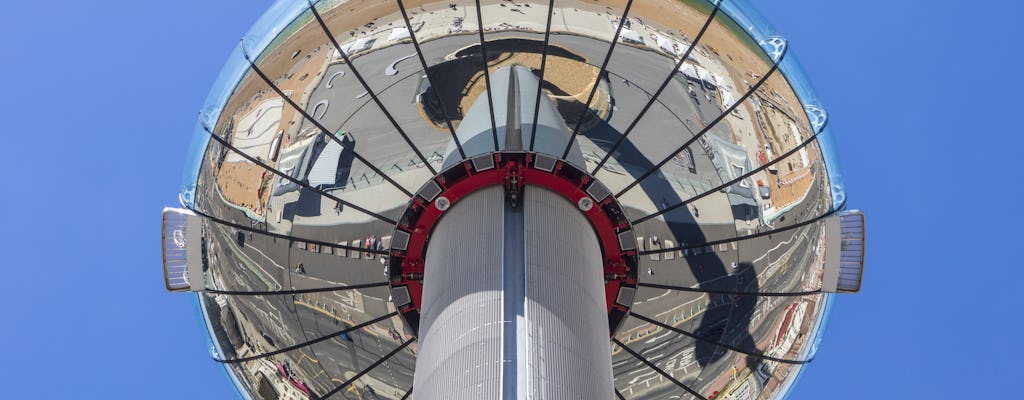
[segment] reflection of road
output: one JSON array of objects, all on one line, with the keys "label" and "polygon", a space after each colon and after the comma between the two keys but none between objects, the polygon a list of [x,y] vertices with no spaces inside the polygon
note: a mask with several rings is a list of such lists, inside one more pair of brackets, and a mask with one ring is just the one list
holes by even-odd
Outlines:
[{"label": "reflection of road", "polygon": [[[788,232],[744,241],[724,251],[641,261],[654,275],[642,275],[643,282],[772,291],[798,290],[810,256],[809,247],[819,228],[813,225]],[[236,246],[232,230],[220,228],[209,232],[218,246],[220,260],[236,259],[244,269],[227,264],[213,268],[225,289],[255,290],[273,286],[305,288],[383,281],[383,271],[378,261],[299,250],[295,244],[258,235],[246,238],[245,246]],[[388,312],[385,289],[300,296],[232,297],[228,303],[247,321],[282,346],[311,339]],[[689,95],[685,82],[673,82],[635,128],[628,142],[614,155],[625,174],[611,179],[606,171],[598,175],[615,192],[662,158],[720,112],[720,107],[702,86],[696,86],[696,96]],[[343,79],[348,66],[336,63],[325,72],[326,78],[312,93],[308,104],[328,128],[342,127],[356,136],[361,154],[386,172],[400,175],[413,159],[408,147],[369,97],[356,96],[364,91],[355,79]],[[672,319],[661,311],[672,310],[681,313],[674,326],[741,346],[743,336],[752,336],[752,344],[765,342],[787,299],[774,298],[736,308],[731,299],[641,289],[635,312],[661,319]],[[616,107],[609,122],[580,139],[585,153],[600,159],[672,68],[672,60],[653,52],[620,45],[608,66],[611,74],[628,77],[628,86],[620,79],[610,79]],[[418,64],[412,63],[399,74],[380,67],[414,50],[407,43],[363,54],[352,61],[398,122],[424,154],[443,153],[450,137],[425,121],[411,102],[420,85]],[[716,362],[696,353],[693,340],[663,331],[630,338],[642,324],[630,319],[619,336],[632,347],[705,394],[715,377],[724,376],[741,355],[715,353]],[[351,333],[351,342],[338,337],[288,355],[298,364],[322,369],[309,374],[321,393],[365,367],[397,345],[397,341],[372,329]],[[646,237],[654,235],[681,245],[737,236],[731,213],[703,206],[699,217],[684,208],[666,216],[670,223],[658,218],[636,228]],[[674,162],[663,170],[672,181],[654,176],[635,190],[649,200],[668,197],[668,203],[681,201],[722,182],[713,164],[701,147],[693,146],[695,173]],[[381,222],[317,224],[325,220],[318,194],[302,191],[318,209],[282,231],[296,236],[334,243],[388,233],[393,228]],[[654,398],[668,398],[681,392],[623,353],[616,354],[616,385],[634,394],[642,392]],[[413,355],[405,351],[368,374],[363,383],[373,380],[404,390],[412,381]],[[817,173],[817,189],[778,221],[778,228],[819,215],[827,201],[822,173]],[[603,58],[607,43],[571,35],[556,35],[551,44],[570,48],[596,63]],[[478,43],[475,34],[444,37],[422,45],[430,61],[459,48]],[[216,196],[208,196],[204,209],[225,219],[245,221],[245,214],[216,202]],[[357,201],[384,215],[395,216],[397,208],[372,195]],[[541,38],[541,34],[513,33],[487,33],[489,41],[504,37]],[[708,134],[729,135],[729,127],[723,122]],[[634,218],[652,211],[627,207],[627,213]],[[781,261],[779,253],[803,255],[804,259]],[[365,166],[353,165],[353,177],[369,171]],[[302,262],[306,274],[294,274],[293,267]],[[726,268],[732,261],[744,266],[735,271]],[[377,324],[386,329],[396,322],[389,320]],[[397,323],[394,328],[404,336],[404,328]],[[414,191],[418,185],[411,183],[405,187]],[[213,182],[208,174],[202,182]],[[302,333],[303,339],[289,335]]]},{"label": "reflection of road", "polygon": [[[408,151],[404,144],[385,134],[373,135],[365,132],[390,132],[390,123],[379,117],[379,110],[368,100],[362,103],[351,102],[349,95],[363,91],[354,80],[347,80],[347,88],[338,81],[329,92],[320,87],[312,94],[311,103],[321,98],[341,99],[332,103],[333,111],[326,122],[326,126],[342,126],[356,136],[367,153],[362,154],[379,166],[385,166],[397,160],[381,157],[388,154],[405,155]],[[380,76],[379,68],[359,67],[363,65],[374,65],[407,52],[412,46],[400,45],[370,53],[357,58],[353,62],[379,94],[382,101],[425,153],[431,150],[422,143],[434,143],[436,150],[446,146],[448,138],[427,126],[419,115],[404,115],[401,111],[410,109],[397,101],[417,89],[411,72],[406,78]],[[662,101],[651,109],[634,132],[640,147],[635,153],[667,155],[668,149],[663,142],[681,142],[677,132],[687,119],[696,119],[698,114],[696,107],[708,107],[702,114],[719,113],[716,103],[691,100],[685,86],[673,84],[658,98]],[[630,76],[630,88],[617,87],[616,98],[618,109],[610,124],[625,127],[659,82],[671,70],[672,61],[655,53],[624,46],[619,49],[625,58],[614,57],[609,70]],[[592,60],[601,60],[607,45],[599,41],[567,35],[558,38],[562,45],[571,48]],[[454,36],[437,40],[424,45],[428,60],[433,55],[450,53],[462,46],[476,44],[476,38],[472,36]],[[293,231],[296,235],[324,239],[318,235],[329,235],[338,228],[303,226],[296,226]],[[705,155],[696,160],[699,172],[712,174],[714,185],[722,181]],[[718,232],[710,236],[729,237],[736,234],[732,224],[706,228]],[[330,67],[340,71],[348,66],[338,65]],[[601,153],[600,147],[591,146],[592,150]],[[510,36],[531,36],[521,33]],[[317,275],[326,271],[319,271],[310,275]],[[390,107],[394,103],[402,106]]]},{"label": "reflection of road", "polygon": [[[332,87],[328,88],[329,80],[321,83],[310,95],[309,105],[328,98],[333,110],[320,121],[329,128],[341,127],[352,133],[359,143],[360,154],[379,167],[386,168],[410,162],[408,146],[393,132],[393,128],[369,97],[356,101],[352,100],[353,95],[365,91],[355,79],[334,79]],[[411,44],[400,44],[363,54],[353,59],[353,63],[411,139],[424,154],[443,153],[450,136],[433,128],[408,101],[418,92],[421,69],[415,64],[409,64],[401,74],[390,76],[379,67],[406,56],[414,50]],[[673,61],[657,53],[626,46],[619,46],[610,62],[609,71],[629,76],[632,83],[641,88],[655,88],[672,68]],[[673,86],[660,96],[665,105],[648,113],[638,128],[653,130],[673,138],[680,123],[680,116],[694,115],[692,111],[681,104],[688,96],[682,88]],[[552,44],[569,48],[595,63],[604,58],[608,43],[585,37],[564,34],[552,39]],[[436,60],[461,48],[479,43],[476,35],[453,35],[423,43],[422,47],[427,60]],[[517,33],[487,33],[488,41],[507,37],[523,37],[542,40],[543,34]],[[616,103],[620,107],[629,104],[643,105],[640,94],[626,95]],[[657,155],[667,155],[664,145],[653,144],[640,150]],[[343,64],[336,64],[329,67],[325,75],[331,77],[339,71],[346,71],[349,67]],[[353,177],[366,172],[364,166],[353,166]],[[623,109],[621,118],[636,114]],[[303,129],[311,126],[308,122],[304,122]]]},{"label": "reflection of road", "polygon": [[[341,383],[337,379],[344,379],[370,365],[399,345],[400,343],[388,336],[379,334],[375,329],[381,329],[386,322],[382,322],[372,327],[347,334],[348,340],[340,336],[313,346],[320,364],[334,380],[335,384]],[[387,362],[375,368],[371,375],[376,381],[386,385],[374,384],[376,389],[383,389],[404,391],[412,381],[414,358],[410,352],[404,351],[397,354]],[[296,302],[296,311],[303,327],[310,332],[309,337],[314,338],[326,335],[352,325],[352,321],[344,321],[342,317],[336,317],[325,310],[310,306],[301,302]]]},{"label": "reflection of road", "polygon": [[[734,260],[741,264],[749,263],[750,274],[742,269],[701,282],[701,286],[731,290],[786,292],[805,290],[808,270],[815,257],[813,239],[820,235],[821,225],[813,224],[789,231],[738,242],[737,246],[715,247],[712,253],[656,261],[644,259],[641,266],[653,269],[655,275],[641,274],[641,281],[671,285],[696,286],[698,282],[692,271],[701,271],[696,265],[726,264]],[[799,299],[776,297],[754,298],[741,298],[748,306],[736,307],[728,297],[645,289],[639,292],[633,311],[669,323],[679,328],[760,353],[775,334],[776,324],[785,311],[785,306]],[[641,337],[634,336],[638,332],[645,332],[650,326],[631,318],[618,338],[694,389],[706,395],[721,388],[723,381],[714,381],[716,377],[729,376],[729,370],[747,358],[744,354],[719,350],[723,357],[700,368],[693,353],[695,341],[659,329]],[[649,375],[653,371],[631,359],[627,354],[616,354],[616,383],[620,390],[636,395],[641,393],[652,398],[667,398],[684,392],[655,375]],[[825,182],[816,182],[815,188],[804,201],[788,212],[777,228],[788,226],[823,214],[830,205]],[[648,234],[656,234],[664,238],[672,237],[666,225],[660,221],[654,225],[649,222],[639,226]],[[746,345],[736,340],[747,335],[753,339]],[[720,234],[725,235],[731,227],[722,226]],[[745,283],[738,284],[739,276],[748,277]],[[728,311],[724,314],[712,313],[716,309]],[[743,310],[742,316],[733,312],[739,309]],[[717,335],[710,335],[717,330],[722,331]]]},{"label": "reflection of road", "polygon": [[[260,103],[255,109],[240,117],[231,135],[232,144],[248,154],[266,159],[269,158],[270,146],[276,134],[279,130],[280,121],[284,105],[283,98],[271,98]],[[225,161],[230,162],[244,162],[244,158],[236,154],[229,154]]]},{"label": "reflection of road", "polygon": [[341,70],[333,73],[327,81],[325,88],[329,89],[333,88],[333,84],[336,78],[340,77],[344,77],[347,73],[343,70]]},{"label": "reflection of road", "polygon": [[405,60],[416,56],[416,54],[410,54],[403,57],[397,59],[390,64],[388,66],[385,70],[385,75],[390,76],[396,75],[399,71],[396,68],[397,64]]},{"label": "reflection of road", "polygon": [[[258,234],[244,235],[244,245],[238,245],[236,230],[210,223],[206,231],[212,260],[210,274],[217,287],[233,290],[263,290],[280,288],[313,288],[384,281],[383,266],[375,259],[357,258],[300,250],[295,243]],[[350,326],[388,313],[386,288],[377,288],[333,293],[329,292],[305,295],[312,307],[307,307],[290,295],[266,296],[225,296],[227,303],[236,315],[244,335],[252,340],[267,340],[265,351],[307,341],[342,329],[341,320],[328,316],[336,312]],[[407,334],[398,319],[387,319],[367,329],[351,333],[352,342],[333,339],[301,350],[274,357],[279,360],[289,359],[307,372],[300,375],[307,385],[324,393],[393,349],[399,342],[386,333],[391,328],[403,335]],[[379,390],[391,385],[403,392],[412,383],[412,353],[404,352],[363,377],[356,386],[361,387],[370,382]],[[295,235],[334,243],[391,231],[391,227],[381,221],[347,225],[344,229],[298,226],[291,229]],[[247,221],[246,215],[206,194],[201,209],[226,220]],[[211,171],[205,168],[198,190],[208,192],[213,189]],[[293,269],[299,262],[303,263],[306,274],[295,274]],[[230,343],[221,343],[223,347],[234,348]],[[209,306],[216,307],[216,302],[208,302]],[[322,361],[313,364],[310,359]]]},{"label": "reflection of road", "polygon": [[[245,251],[240,248],[235,240],[231,240],[232,234],[226,227],[215,225],[212,227],[220,232],[221,236],[218,237],[221,248],[228,248],[235,257],[223,259],[233,259],[237,261],[239,266],[251,272],[259,280],[262,285],[255,285],[247,286],[250,288],[256,288],[260,290],[277,290],[282,287],[278,280],[272,276],[270,272],[265,269],[261,262],[254,261]],[[249,245],[250,250],[256,250]]]},{"label": "reflection of road", "polygon": [[[649,335],[632,341],[630,347],[640,352],[677,378],[700,392],[707,394],[721,387],[714,386],[712,380],[718,377],[725,376],[737,361],[744,360],[746,356],[733,352],[701,369],[693,353],[693,342],[671,332],[656,330]],[[735,345],[741,345],[732,340],[738,328],[748,330],[756,342],[763,346],[776,334],[776,321],[780,320],[785,311],[785,306],[796,300],[791,298],[763,298],[755,310],[758,315],[745,316],[754,322],[748,327],[733,327],[719,340]],[[655,395],[650,398],[666,398],[670,394],[678,394],[682,390],[661,383],[660,376],[652,375],[640,380],[618,381],[618,388],[628,390],[634,394]],[[690,319],[705,317],[705,310],[700,308],[709,300],[701,296],[695,311],[683,312],[687,317],[672,325],[685,330],[694,331],[699,322],[689,322]],[[625,357],[616,369],[616,376],[642,376],[645,372],[649,375],[653,371]],[[782,276],[772,280],[782,286],[798,288],[804,283],[799,268],[793,268]],[[732,300],[724,296],[710,296],[711,303],[706,306],[709,310],[718,307],[732,309]],[[794,248],[795,254],[807,254],[806,239],[801,247]],[[745,350],[759,353],[767,349],[750,347]],[[646,388],[648,378],[653,378],[651,389]],[[671,316],[661,315],[660,320],[672,320]],[[667,308],[670,304],[661,304],[657,308]],[[706,332],[697,332],[697,334],[708,336]],[[804,232],[799,235],[804,238],[808,233]],[[798,261],[794,265],[806,265]],[[801,228],[796,231],[803,231],[809,228]],[[719,324],[728,324],[724,319]]]}]

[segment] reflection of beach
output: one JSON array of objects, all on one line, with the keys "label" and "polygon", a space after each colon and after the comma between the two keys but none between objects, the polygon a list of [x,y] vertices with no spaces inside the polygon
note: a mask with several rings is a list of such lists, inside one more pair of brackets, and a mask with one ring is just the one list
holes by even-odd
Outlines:
[{"label": "reflection of beach", "polygon": [[[310,17],[297,20],[301,27],[289,26],[282,32],[293,32],[287,41],[276,45],[259,58],[259,66],[264,73],[273,79],[287,76],[297,80],[305,74],[289,74],[299,63],[308,64],[319,69],[315,74],[322,74],[323,66],[316,62],[306,63],[309,59],[292,60],[291,56],[298,50],[303,54],[311,53],[322,46],[331,47],[327,37],[318,24]],[[345,43],[348,37],[366,34],[368,30],[364,24],[398,12],[395,2],[383,2],[372,0],[351,0],[330,9],[324,9],[322,4],[318,9],[330,29],[338,38],[339,42]],[[226,115],[236,114],[243,103],[256,96],[258,92],[267,90],[266,84],[255,74],[250,71],[243,77],[225,106]],[[404,2],[409,11],[432,2],[420,0],[408,0]],[[320,52],[320,57],[326,57],[331,52]],[[285,84],[278,82],[284,90],[291,89]]]},{"label": "reflection of beach", "polygon": [[[760,107],[756,107],[758,126],[763,135],[757,135],[757,145],[750,149],[763,154],[762,146],[767,142],[771,149],[771,160],[798,147],[803,141],[813,135],[807,124],[800,124],[803,114],[802,107],[786,104],[783,98],[763,88],[754,94]],[[771,189],[770,207],[764,213],[767,220],[772,220],[783,210],[803,200],[817,177],[812,171],[812,165],[820,163],[820,148],[812,143],[788,157],[777,161],[774,165],[777,173],[764,172],[764,183]],[[767,82],[786,82],[779,74]]]},{"label": "reflection of beach", "polygon": [[[770,66],[763,57],[761,48],[751,48],[755,43],[745,36],[738,36],[737,27],[730,20],[728,25],[720,21],[725,17],[722,12],[716,20],[708,29],[701,41],[702,47],[707,46],[721,58],[721,62],[729,67],[730,75],[734,82],[745,82],[754,83],[748,72],[763,74],[768,71]],[[643,1],[634,3],[630,15],[644,19],[645,24],[651,20],[662,27],[673,27],[669,30],[687,34],[692,39],[706,20],[707,11],[700,11],[681,1]],[[779,93],[792,105],[800,104],[795,94],[784,80],[773,80],[766,83],[764,87]],[[601,6],[615,4],[622,8],[619,1],[602,1],[595,2]],[[800,117],[805,127],[809,123],[801,113]],[[738,89],[743,89],[742,85]]]},{"label": "reflection of beach", "polygon": [[262,215],[266,198],[269,191],[265,189],[271,180],[272,174],[260,167],[248,162],[224,162],[217,172],[216,182],[225,201],[242,208],[250,210],[257,215]]},{"label": "reflection of beach", "polygon": [[772,206],[777,209],[781,209],[793,204],[803,199],[811,188],[815,175],[811,172],[809,168],[804,168],[793,173],[784,175],[770,175],[768,184],[771,185],[772,195]]},{"label": "reflection of beach", "polygon": [[[233,96],[226,107],[223,116],[237,118],[236,131],[244,131],[246,127],[245,122],[241,120],[244,116],[254,113],[259,113],[264,103],[276,100],[281,107],[277,111],[279,123],[274,132],[285,132],[281,139],[284,146],[290,145],[296,136],[292,129],[301,118],[301,114],[281,100],[261,79],[255,87],[259,89],[248,97]],[[309,95],[323,77],[322,75],[327,66],[329,53],[315,48],[294,62],[291,69],[284,75],[275,80],[275,84],[281,88],[292,100],[300,104],[305,103]],[[253,155],[259,155],[250,152],[246,153]]]},{"label": "reflection of beach", "polygon": [[[320,10],[329,28],[343,44],[350,38],[361,37],[382,32],[401,20],[395,3],[366,0],[351,0],[327,10],[322,5]],[[751,49],[749,37],[736,38],[734,24],[712,23],[701,44],[730,65],[729,72],[733,82],[752,81],[749,73],[762,74],[769,69],[759,48]],[[631,19],[673,28],[661,30],[694,36],[706,19],[706,12],[679,1],[653,1],[635,2],[630,13]],[[297,51],[308,52],[329,42],[318,25],[309,18],[301,18],[284,31],[295,33],[288,40],[275,46],[260,59],[260,65],[269,77],[284,76],[294,65],[289,57]],[[605,6],[611,6],[615,12],[624,8],[625,1],[600,0],[593,3],[565,2],[559,4],[560,9],[555,12],[562,15],[568,10],[574,8],[605,14]],[[238,100],[251,98],[263,85],[255,75],[249,73],[239,85],[225,110],[235,110]],[[405,3],[413,20],[423,19],[423,12],[442,14],[447,10],[447,2],[437,2],[412,0]],[[795,94],[783,83],[770,83],[765,86],[780,93],[791,104],[798,104]],[[419,38],[422,42],[444,34],[447,31],[424,29]],[[542,2],[530,2],[536,10],[546,9],[547,5]],[[375,26],[366,26],[366,21],[380,22]],[[458,14],[465,14],[467,7],[459,7]],[[391,26],[385,26],[385,21],[376,21],[386,17]],[[596,29],[611,31],[610,27],[601,26]],[[431,19],[446,19],[438,14]],[[485,15],[485,20],[491,20],[494,15]],[[529,22],[543,23],[542,19],[534,20]]]},{"label": "reflection of beach", "polygon": [[[766,174],[767,182],[772,192],[771,204],[773,209],[780,210],[802,200],[811,188],[816,177],[811,168],[813,164],[820,162],[820,149],[816,144],[812,144],[786,158],[778,161],[775,165],[778,172],[774,174]],[[769,107],[762,107],[762,111],[769,126],[766,133],[772,141],[772,146],[775,150],[776,156],[789,151],[796,147],[806,138],[810,136],[806,131],[799,136],[795,136],[790,129],[789,120],[779,110]]]},{"label": "reflection of beach", "polygon": [[[260,60],[261,69],[283,89],[292,93],[292,99],[305,105],[310,89],[327,77],[323,76],[326,66],[336,61],[329,60],[332,47],[318,24],[307,19],[297,22],[285,31],[295,32],[292,37],[270,49]],[[751,48],[748,38],[739,39],[734,35],[735,27],[716,21],[710,27],[701,44],[692,57],[713,72],[727,76],[731,82],[737,98],[756,77],[770,69],[759,48]],[[332,8],[321,10],[327,24],[343,44],[359,38],[378,37],[370,52],[394,44],[380,38],[395,27],[403,25],[394,3],[353,0]],[[631,29],[645,35],[660,32],[679,40],[690,41],[705,21],[707,12],[676,1],[647,1],[634,3],[630,15]],[[568,19],[582,31],[609,38],[614,31],[613,23],[625,2],[600,0],[594,3],[568,2],[560,3],[556,13],[557,19]],[[472,14],[472,7],[459,6],[457,10],[450,10],[444,2],[431,3],[427,8],[419,8],[427,1],[412,1],[407,4],[413,23],[429,22],[416,34],[423,43],[447,35],[448,24],[458,15]],[[584,97],[593,81],[593,68],[568,59],[563,60],[549,56],[547,79],[563,92],[555,95]],[[514,16],[511,20],[532,30],[542,27],[547,4],[533,1],[532,6],[521,16],[500,10],[495,4],[485,5],[484,19],[489,32]],[[239,115],[271,93],[266,84],[253,74],[248,74],[236,89],[223,115]],[[778,74],[763,86],[763,92],[775,92],[794,113],[801,127],[808,125],[793,93]],[[289,106],[284,106],[280,126],[285,133],[281,146],[288,146],[296,137],[298,115]],[[531,66],[539,64],[536,53],[511,53],[496,54],[501,64],[516,63]],[[465,100],[471,102],[482,89],[480,84],[469,86]],[[468,18],[464,24],[467,29],[475,28],[474,18]],[[441,54],[428,54],[428,62],[436,63]],[[643,46],[659,52],[652,41]],[[743,107],[752,113],[750,102]],[[605,5],[611,5],[614,9],[606,10]],[[593,65],[600,60],[587,60]],[[590,68],[582,74],[581,67]],[[372,20],[376,25],[363,24]],[[297,51],[300,57],[292,59]]]},{"label": "reflection of beach", "polygon": [[[261,158],[265,160],[269,158],[271,144],[274,139],[279,128],[284,101],[280,98],[271,98],[262,102],[253,110],[240,117],[234,125],[235,129],[231,137],[232,145],[249,155]],[[225,160],[229,163],[240,162],[246,162],[242,156],[233,152],[229,152]]]},{"label": "reflection of beach", "polygon": [[[374,217],[349,207],[344,207],[340,214],[336,209],[336,202],[329,199],[300,198],[301,191],[294,191],[268,199],[273,211],[271,218],[276,219],[280,217],[287,218],[290,223],[306,226],[323,226],[356,223],[365,223],[374,221]],[[331,194],[351,203],[372,210],[383,211],[398,210],[407,204],[408,198],[401,194],[394,186],[387,184],[374,184],[370,185],[341,189],[328,190]],[[426,168],[416,168],[392,175],[399,185],[410,187],[421,184],[432,176]],[[304,209],[304,215],[285,211],[287,207]]]},{"label": "reflection of beach", "polygon": [[[807,138],[814,136],[808,125],[800,123],[803,111],[799,105],[794,109],[792,105],[781,102],[779,97],[763,89],[755,93],[759,107],[755,107],[758,112],[757,118],[763,135],[758,138],[762,143],[766,139],[775,155],[783,154],[797,147]],[[782,173],[786,174],[809,167],[811,163],[820,157],[815,145],[799,150],[797,158],[791,158],[777,166]],[[768,81],[784,80],[781,76],[776,76]],[[759,151],[761,146],[755,146]]]},{"label": "reflection of beach", "polygon": [[[770,206],[763,210],[762,216],[764,223],[771,224],[778,218],[785,215],[794,208],[805,202],[815,188],[827,185],[827,175],[816,173],[809,168],[804,168],[789,174],[767,174],[767,182],[771,191]],[[827,190],[822,196],[829,196]],[[817,165],[821,166],[820,161]]]},{"label": "reflection of beach", "polygon": [[[555,95],[552,97],[556,100],[584,103],[591,88],[597,79],[598,68],[590,64],[563,57],[549,55],[545,67],[545,80],[547,84],[546,88]],[[512,52],[493,55],[493,59],[489,64],[489,70],[493,72],[500,67],[514,65],[524,66],[535,70],[539,70],[541,59],[541,53]],[[485,90],[485,86],[482,70],[477,66],[472,66],[477,72],[468,80],[468,84],[462,89],[463,94],[460,104],[462,110],[468,110],[477,97]],[[438,84],[443,85],[443,75]],[[601,97],[605,102],[607,97]]]}]

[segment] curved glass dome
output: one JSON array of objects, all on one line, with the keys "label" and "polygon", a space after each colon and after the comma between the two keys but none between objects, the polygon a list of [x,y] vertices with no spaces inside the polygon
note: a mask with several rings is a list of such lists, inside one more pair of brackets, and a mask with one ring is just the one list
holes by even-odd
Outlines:
[{"label": "curved glass dome", "polygon": [[[423,271],[408,264],[424,223],[424,212],[459,212],[457,181],[482,177],[490,164],[520,163],[522,180],[546,169],[576,188],[563,193],[589,218],[598,238],[614,233],[619,248],[601,247],[604,259],[620,257],[623,274],[605,273],[614,397],[627,399],[784,397],[805,364],[813,358],[830,310],[830,240],[829,219],[842,215],[846,197],[826,113],[784,38],[743,0],[444,1],[279,0],[256,23],[227,61],[199,115],[184,179],[180,202],[197,216],[202,271],[194,270],[188,280],[201,283],[197,304],[210,335],[213,357],[223,363],[243,398],[411,398],[423,327],[419,325]],[[595,204],[615,226],[605,233],[589,212]],[[494,179],[509,192],[508,175]]]}]

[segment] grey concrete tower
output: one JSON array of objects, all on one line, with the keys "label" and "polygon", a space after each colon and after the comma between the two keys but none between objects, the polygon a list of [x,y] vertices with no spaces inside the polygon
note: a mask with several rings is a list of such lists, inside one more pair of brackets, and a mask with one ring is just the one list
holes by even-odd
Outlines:
[{"label": "grey concrete tower", "polygon": [[[601,250],[595,232],[580,209],[560,195],[540,187],[527,185],[518,204],[508,202],[502,187],[494,186],[474,192],[457,202],[436,225],[426,252],[418,351],[414,379],[417,396],[428,399],[606,399],[614,396]],[[527,68],[511,67],[497,70],[491,77],[500,140],[504,151],[521,150],[532,130],[531,119],[538,80]],[[458,132],[469,157],[493,150],[485,94],[472,106]],[[550,100],[543,95],[535,149],[557,157],[570,136]],[[568,161],[583,164],[579,149],[573,149]]]}]

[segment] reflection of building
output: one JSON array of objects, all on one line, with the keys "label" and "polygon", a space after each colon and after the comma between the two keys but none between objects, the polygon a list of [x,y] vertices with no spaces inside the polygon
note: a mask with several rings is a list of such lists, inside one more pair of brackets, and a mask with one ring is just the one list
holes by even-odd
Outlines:
[{"label": "reflection of building", "polygon": [[785,317],[781,324],[778,334],[772,344],[770,352],[776,355],[784,355],[790,351],[795,343],[797,338],[801,332],[802,323],[806,312],[807,303],[803,302],[798,302],[787,307]]},{"label": "reflection of building", "polygon": [[[722,182],[730,182],[741,177],[752,169],[747,154],[747,150],[742,146],[733,143],[716,135],[705,135],[707,145],[706,150],[720,177]],[[759,209],[756,199],[756,190],[749,177],[725,188],[735,219],[748,220],[757,218]]]},{"label": "reflection of building", "polygon": [[250,362],[249,372],[252,372],[255,383],[257,396],[262,400],[297,400],[309,398],[309,394],[302,384],[289,378],[281,367],[275,368],[269,361],[263,360]]},{"label": "reflection of building", "polygon": [[490,4],[431,2],[405,10],[403,3],[354,0],[345,2],[279,3],[246,39],[244,56],[230,62],[203,116],[200,162],[183,198],[184,209],[165,213],[165,275],[169,290],[198,292],[215,354],[245,396],[256,399],[549,398],[774,398],[782,396],[811,356],[833,293],[858,291],[863,265],[863,214],[843,210],[845,197],[826,155],[833,150],[818,142],[825,113],[809,116],[801,110],[818,110],[796,70],[775,66],[785,55],[785,41],[774,35],[731,2],[634,2],[628,16],[619,4],[522,1]]}]

